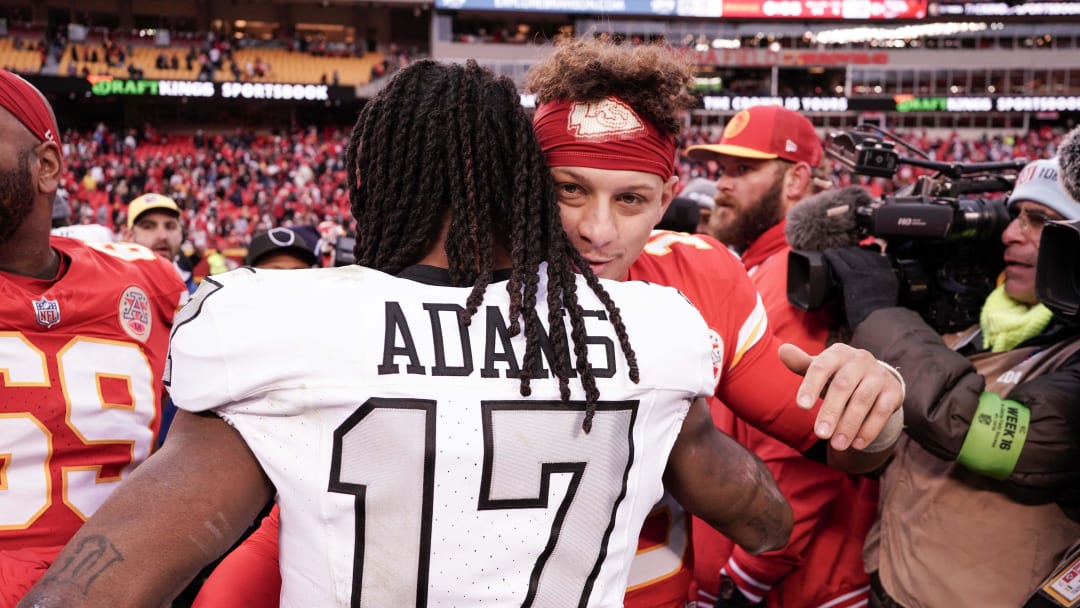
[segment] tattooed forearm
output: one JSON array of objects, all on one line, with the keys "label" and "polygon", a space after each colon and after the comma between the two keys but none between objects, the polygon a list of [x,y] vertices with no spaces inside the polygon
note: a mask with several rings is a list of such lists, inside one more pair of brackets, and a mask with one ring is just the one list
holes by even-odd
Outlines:
[{"label": "tattooed forearm", "polygon": [[83,594],[87,594],[100,575],[113,566],[124,561],[124,557],[112,542],[106,536],[96,535],[78,541],[64,550],[42,580],[42,585],[70,585],[80,590]]},{"label": "tattooed forearm", "polygon": [[[777,540],[781,535],[786,537],[784,519],[781,513],[782,509],[775,506],[772,506],[748,518],[747,527],[751,529],[755,535],[757,547],[772,547],[768,551],[778,547]],[[778,546],[783,546],[783,542]]]},{"label": "tattooed forearm", "polygon": [[[785,497],[780,492],[770,471],[759,460],[754,475],[754,487],[756,491],[753,513],[746,521],[747,532],[752,538],[757,552],[778,549],[786,544],[793,524],[791,508]],[[752,548],[743,546],[749,550]]]}]

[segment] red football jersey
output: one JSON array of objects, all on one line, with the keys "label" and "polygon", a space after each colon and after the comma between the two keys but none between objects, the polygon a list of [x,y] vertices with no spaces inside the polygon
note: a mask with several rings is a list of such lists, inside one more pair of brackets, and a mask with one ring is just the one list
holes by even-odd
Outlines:
[{"label": "red football jersey", "polygon": [[819,440],[813,432],[817,409],[805,410],[794,406],[794,396],[803,379],[785,367],[776,354],[781,343],[768,326],[766,310],[741,261],[718,241],[705,235],[655,231],[630,270],[628,278],[678,288],[700,312],[711,330],[714,343],[714,364],[719,375],[716,396],[731,408],[739,418],[801,452],[806,451]]},{"label": "red football jersey", "polygon": [[72,239],[53,237],[50,244],[65,257],[58,278],[46,282],[0,272],[0,551],[64,544],[115,488],[119,481],[150,455],[158,431],[162,394],[162,377],[172,319],[185,287],[171,265],[141,246],[124,243],[89,245]]},{"label": "red football jersey", "polygon": [[[741,261],[721,243],[706,235],[655,231],[629,272],[629,280],[642,280],[679,289],[701,313],[710,329],[714,347],[713,360],[719,380],[716,394],[744,420],[802,452],[818,441],[812,430],[817,411],[800,409],[794,405],[794,396],[802,379],[787,369],[775,354],[781,342],[771,334],[764,306]],[[643,527],[625,601],[626,608],[675,608],[685,605],[692,571],[692,557],[689,519],[673,499],[666,497],[650,514]]]}]

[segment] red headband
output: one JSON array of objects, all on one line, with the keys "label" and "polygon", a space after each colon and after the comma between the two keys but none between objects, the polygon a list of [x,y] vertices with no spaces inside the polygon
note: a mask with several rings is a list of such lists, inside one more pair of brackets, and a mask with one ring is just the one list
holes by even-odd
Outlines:
[{"label": "red headband", "polygon": [[539,105],[533,119],[534,130],[550,167],[575,166],[611,170],[641,171],[656,174],[666,181],[674,174],[675,142],[673,135],[661,134],[655,125],[641,117],[626,102],[612,96],[599,101],[583,102],[559,100]]},{"label": "red headband", "polygon": [[0,69],[0,105],[27,127],[34,136],[42,142],[51,141],[59,144],[59,138],[58,129],[51,112],[42,94],[32,85],[22,78],[6,70]]}]

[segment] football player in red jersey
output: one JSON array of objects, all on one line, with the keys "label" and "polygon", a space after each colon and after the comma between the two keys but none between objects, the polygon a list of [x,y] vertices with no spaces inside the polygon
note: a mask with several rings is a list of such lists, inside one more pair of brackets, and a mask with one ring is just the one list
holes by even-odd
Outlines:
[{"label": "football player in red jersey", "polygon": [[[688,93],[693,76],[686,63],[657,46],[620,46],[592,39],[563,45],[529,71],[526,85],[539,101],[534,123],[558,187],[564,228],[599,276],[619,280],[643,280],[679,288],[701,311],[713,332],[714,358],[722,373],[713,405],[714,417],[726,431],[736,430],[726,405],[739,417],[742,428],[748,423],[790,447],[788,460],[822,466],[798,455],[809,451],[839,467],[854,471],[872,469],[887,456],[901,424],[899,391],[877,401],[876,409],[860,430],[861,414],[835,424],[793,405],[799,382],[776,358],[779,341],[773,337],[765,307],[740,260],[711,236],[651,231],[673,199],[677,178],[673,177],[674,137],[680,129],[680,112],[694,101]],[[680,507],[668,497],[659,504],[644,526],[625,602],[629,608],[676,608],[686,604],[692,571],[688,520]],[[898,382],[863,350],[860,358],[852,359],[851,379],[863,375],[866,389]],[[824,348],[824,339],[817,343],[782,336],[815,355]],[[838,344],[824,354],[844,360],[854,349]],[[881,442],[870,445],[885,419],[891,420]],[[666,138],[666,147],[641,134],[655,132]],[[814,445],[832,435],[828,451]],[[826,470],[825,474],[847,479],[846,475]]]},{"label": "football player in red jersey", "polygon": [[158,431],[167,338],[184,287],[171,267],[143,247],[125,244],[86,245],[74,239],[50,237],[51,213],[63,163],[57,126],[52,111],[42,94],[19,76],[0,69],[0,606],[11,606],[40,577],[69,538],[135,467],[149,456]]}]

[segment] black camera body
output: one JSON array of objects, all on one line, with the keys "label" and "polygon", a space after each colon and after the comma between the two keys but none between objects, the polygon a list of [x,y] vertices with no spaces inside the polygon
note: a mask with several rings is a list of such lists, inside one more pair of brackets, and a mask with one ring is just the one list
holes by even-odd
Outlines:
[{"label": "black camera body", "polygon": [[[936,169],[934,176],[920,176],[911,186],[882,200],[869,199],[855,209],[855,233],[851,237],[858,242],[873,241],[881,246],[890,259],[901,288],[899,305],[918,311],[940,333],[958,331],[976,322],[983,302],[996,285],[997,278],[1004,266],[1001,234],[1011,220],[1003,201],[977,197],[977,194],[1011,191],[1017,173],[1027,162],[1022,160],[998,163],[951,164],[900,156],[892,143],[861,130],[831,134],[826,145],[826,155],[855,174],[892,178],[902,164]],[[788,296],[790,303],[803,310],[817,310],[838,299],[840,288],[820,251],[794,250],[789,255]]]},{"label": "black camera body", "polygon": [[1042,233],[1036,270],[1036,291],[1039,301],[1049,307],[1061,320],[1074,324],[1080,323],[1080,220],[1049,222]]}]

